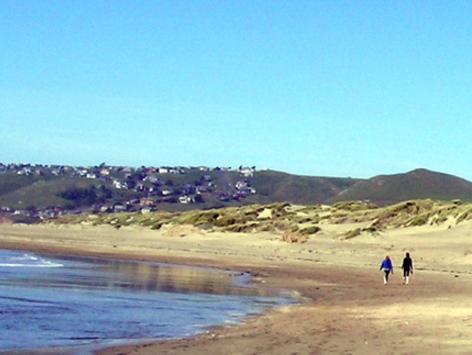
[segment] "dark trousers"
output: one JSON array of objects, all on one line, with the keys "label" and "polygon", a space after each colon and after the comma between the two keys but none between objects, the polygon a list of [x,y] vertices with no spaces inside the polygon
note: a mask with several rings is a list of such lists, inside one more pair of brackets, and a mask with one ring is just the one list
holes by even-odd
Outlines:
[{"label": "dark trousers", "polygon": [[385,279],[388,283],[389,273],[390,275],[390,270],[384,270],[385,275]]}]

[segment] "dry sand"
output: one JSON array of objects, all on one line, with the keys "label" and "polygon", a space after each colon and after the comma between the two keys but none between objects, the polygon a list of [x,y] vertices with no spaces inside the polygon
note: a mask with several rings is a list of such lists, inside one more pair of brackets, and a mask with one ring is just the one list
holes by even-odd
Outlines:
[{"label": "dry sand", "polygon": [[[467,223],[450,229],[443,227],[419,227],[392,230],[378,235],[365,234],[349,240],[340,240],[339,233],[353,226],[323,225],[323,232],[312,236],[305,244],[291,244],[281,241],[279,236],[268,233],[247,234],[243,233],[208,233],[182,226],[153,231],[137,228],[124,228],[117,230],[110,227],[36,225],[32,226],[0,225],[0,248],[21,249],[73,255],[92,255],[212,266],[252,272],[261,287],[275,287],[296,290],[309,299],[307,303],[273,310],[262,316],[249,319],[237,326],[215,328],[204,334],[187,339],[115,347],[102,350],[100,354],[321,354],[329,353],[350,354],[472,353],[472,223]],[[409,286],[403,286],[399,265],[406,250],[410,251],[415,262],[416,269]],[[389,254],[397,267],[389,285],[384,286],[378,269],[384,254]]]}]

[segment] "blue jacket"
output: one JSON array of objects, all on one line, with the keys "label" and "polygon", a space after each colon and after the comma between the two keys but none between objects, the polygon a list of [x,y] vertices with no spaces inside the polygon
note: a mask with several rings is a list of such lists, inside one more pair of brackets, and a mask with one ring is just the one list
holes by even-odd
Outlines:
[{"label": "blue jacket", "polygon": [[393,269],[393,265],[391,260],[389,259],[384,259],[381,264],[380,269],[380,270],[384,269],[391,270]]}]

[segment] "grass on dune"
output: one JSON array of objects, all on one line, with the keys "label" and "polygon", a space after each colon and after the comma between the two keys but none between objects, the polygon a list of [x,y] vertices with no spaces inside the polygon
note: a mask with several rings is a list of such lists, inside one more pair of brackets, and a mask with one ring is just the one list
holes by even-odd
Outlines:
[{"label": "grass on dune", "polygon": [[370,203],[362,202],[345,202],[336,204],[332,206],[322,205],[302,206],[285,203],[277,203],[266,205],[254,205],[206,210],[195,210],[183,212],[159,212],[143,214],[139,213],[116,213],[108,214],[67,216],[56,219],[52,223],[69,224],[83,223],[95,225],[109,225],[119,228],[129,226],[137,226],[157,230],[165,226],[189,225],[204,230],[209,230],[241,233],[260,232],[269,232],[280,235],[283,240],[291,242],[302,242],[322,231],[324,224],[353,225],[360,224],[353,228],[347,228],[341,236],[344,239],[355,238],[365,233],[376,235],[385,229],[445,224],[456,225],[472,219],[472,204],[458,201],[443,202],[426,199],[408,201],[385,207],[378,207]]}]

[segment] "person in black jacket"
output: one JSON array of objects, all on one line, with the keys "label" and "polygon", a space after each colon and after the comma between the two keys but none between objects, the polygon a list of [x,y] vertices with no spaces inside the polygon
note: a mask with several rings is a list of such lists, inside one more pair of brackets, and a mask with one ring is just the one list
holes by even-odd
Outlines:
[{"label": "person in black jacket", "polygon": [[404,279],[403,282],[404,285],[408,285],[409,281],[410,274],[413,274],[413,262],[411,258],[410,259],[410,255],[407,251],[405,258],[404,257],[402,266]]}]

